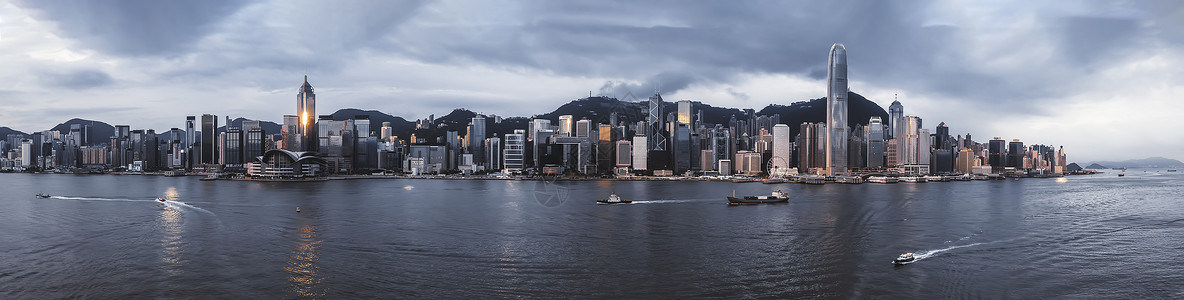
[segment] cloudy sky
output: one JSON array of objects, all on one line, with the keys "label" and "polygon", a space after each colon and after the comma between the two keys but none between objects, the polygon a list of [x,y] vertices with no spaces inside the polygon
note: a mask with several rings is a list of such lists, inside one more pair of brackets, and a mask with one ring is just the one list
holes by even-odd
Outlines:
[{"label": "cloudy sky", "polygon": [[645,99],[659,84],[667,100],[691,99],[717,106],[755,108],[824,96],[825,57],[833,42],[847,45],[851,89],[886,107],[896,97],[930,129],[943,121],[957,134],[971,133],[980,142],[994,136],[1066,147],[1071,161],[1112,160],[1160,156],[1184,160],[1184,133],[1176,119],[1184,110],[1184,9],[1178,2],[1008,1],[392,1],[23,1],[0,0],[0,125],[28,132],[46,129],[73,117],[161,130],[182,126],[186,115],[212,114],[275,121],[295,111],[295,93],[306,73],[318,96],[318,114],[345,108],[375,109],[410,119],[443,114],[457,107],[504,116],[523,116],[547,112],[571,100],[591,94],[624,97],[628,92]]}]

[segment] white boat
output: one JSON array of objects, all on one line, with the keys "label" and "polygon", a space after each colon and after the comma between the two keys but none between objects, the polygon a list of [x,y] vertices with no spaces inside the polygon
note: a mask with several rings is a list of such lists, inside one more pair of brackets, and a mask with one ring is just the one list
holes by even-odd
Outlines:
[{"label": "white boat", "polygon": [[616,195],[614,191],[608,198],[608,199],[597,200],[597,204],[627,204],[633,202],[630,200],[626,200],[622,199],[617,195]]},{"label": "white boat", "polygon": [[916,259],[913,253],[904,253],[899,256],[892,262],[897,265],[902,265],[907,264],[912,262]]},{"label": "white boat", "polygon": [[923,177],[910,176],[906,176],[904,177],[900,177],[900,181],[902,182],[911,183],[923,183],[927,180]]},{"label": "white boat", "polygon": [[166,200],[165,198],[159,197],[154,200],[161,202],[165,202]]}]

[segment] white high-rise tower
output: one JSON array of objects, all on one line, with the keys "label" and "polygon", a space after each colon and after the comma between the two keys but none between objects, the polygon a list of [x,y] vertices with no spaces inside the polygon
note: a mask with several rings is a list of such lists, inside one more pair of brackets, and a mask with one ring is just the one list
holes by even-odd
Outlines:
[{"label": "white high-rise tower", "polygon": [[842,44],[834,44],[830,50],[827,68],[828,72],[827,83],[827,118],[825,171],[827,175],[843,174],[847,172],[847,136],[849,131],[847,123],[848,107],[847,103],[848,95],[847,68],[847,58],[845,48]]}]

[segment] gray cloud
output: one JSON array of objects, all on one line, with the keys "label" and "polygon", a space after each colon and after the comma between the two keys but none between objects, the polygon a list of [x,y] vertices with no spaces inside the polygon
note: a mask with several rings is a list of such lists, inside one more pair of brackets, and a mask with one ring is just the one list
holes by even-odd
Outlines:
[{"label": "gray cloud", "polygon": [[72,89],[86,89],[104,86],[114,83],[112,77],[102,71],[92,70],[85,70],[60,74],[45,73],[40,75],[42,81],[51,86]]},{"label": "gray cloud", "polygon": [[62,33],[98,50],[117,55],[127,56],[169,54],[183,52],[212,29],[214,23],[233,13],[243,2],[227,0],[195,1],[165,1],[143,0],[108,1],[73,1],[39,0],[21,2],[20,5],[40,11],[44,18],[56,21]]}]

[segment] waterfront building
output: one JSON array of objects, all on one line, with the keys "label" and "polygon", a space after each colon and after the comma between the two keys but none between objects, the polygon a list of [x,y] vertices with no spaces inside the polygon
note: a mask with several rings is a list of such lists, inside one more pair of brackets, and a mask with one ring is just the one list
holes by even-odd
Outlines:
[{"label": "waterfront building", "polygon": [[325,162],[314,153],[310,152],[296,152],[280,149],[272,149],[264,153],[259,161],[253,162],[247,164],[247,175],[256,178],[302,178],[322,176]]},{"label": "waterfront building", "polygon": [[260,125],[260,121],[244,121],[242,124],[245,131],[242,154],[242,163],[257,161],[263,153],[265,149],[265,142],[264,137],[266,134]]},{"label": "waterfront building", "polygon": [[664,103],[659,93],[656,93],[649,98],[649,106],[646,123],[647,124],[645,134],[648,140],[647,143],[651,150],[658,151],[665,151],[667,145],[665,124],[663,110]]},{"label": "waterfront building", "polygon": [[324,171],[330,173],[349,173],[353,170],[355,149],[356,144],[355,141],[356,129],[353,119],[341,120],[333,120],[331,116],[327,115],[321,115],[317,123],[318,133],[314,134],[318,137],[318,153],[324,162],[326,167]]},{"label": "waterfront building", "polygon": [[618,139],[614,135],[611,125],[607,124],[599,124],[596,136],[597,136],[597,161],[599,172],[603,174],[608,173],[617,166],[614,162],[614,147],[613,142]]},{"label": "waterfront building", "polygon": [[1023,168],[1023,158],[1025,154],[1025,148],[1023,143],[1018,139],[1014,139],[1008,143],[1007,155],[1007,159],[1004,166],[1008,167]]},{"label": "waterfront building", "polygon": [[790,163],[792,150],[791,137],[791,128],[784,124],[777,124],[772,127],[772,149],[771,163],[774,169],[788,168],[792,167]]},{"label": "waterfront building", "polygon": [[987,161],[993,172],[1003,172],[1007,158],[1007,154],[1005,142],[1001,137],[996,137],[989,141],[989,145],[987,150],[989,154]]},{"label": "waterfront building", "polygon": [[521,129],[516,129],[513,134],[505,134],[505,146],[502,157],[503,157],[504,170],[509,173],[521,172],[525,167],[525,141],[526,131]]},{"label": "waterfront building", "polygon": [[200,155],[197,150],[198,141],[196,139],[196,116],[187,116],[185,126],[185,140],[183,141],[185,144],[184,149],[186,158],[185,165],[185,169],[192,169],[193,165],[198,161]]},{"label": "waterfront building", "polygon": [[484,144],[487,136],[486,127],[486,118],[480,114],[472,118],[465,138],[468,143],[469,153],[474,154],[473,161],[474,165],[484,166],[486,161],[485,156],[486,156]]},{"label": "waterfront building", "polygon": [[446,161],[447,148],[445,146],[433,145],[410,145],[405,159],[403,168],[404,172],[415,175],[424,174],[439,173],[445,165]]},{"label": "waterfront building", "polygon": [[885,132],[883,123],[879,116],[873,116],[869,118],[869,125],[866,126],[865,137],[867,153],[866,164],[866,168],[876,169],[885,167]]},{"label": "waterfront building", "polygon": [[219,163],[217,151],[217,141],[218,135],[217,131],[218,127],[218,119],[216,115],[210,114],[203,114],[201,118],[201,152],[200,163],[206,165],[206,167]]},{"label": "waterfront building", "polygon": [[299,133],[299,117],[296,115],[283,115],[283,123],[281,129],[281,144],[279,148],[295,152],[300,151],[302,147],[301,136]]},{"label": "waterfront building", "polygon": [[647,165],[648,153],[650,149],[647,144],[650,139],[644,135],[634,135],[632,144],[633,148],[631,152],[632,156],[632,162],[631,167],[635,170],[648,170]]},{"label": "waterfront building", "polygon": [[957,157],[957,161],[955,171],[958,173],[967,174],[971,172],[972,167],[979,166],[979,161],[976,154],[972,149],[964,148],[958,152]]},{"label": "waterfront building", "polygon": [[616,151],[615,156],[615,167],[628,169],[632,164],[632,153],[633,147],[632,142],[625,140],[619,140],[621,141],[616,141],[615,146]]},{"label": "waterfront building", "polygon": [[485,154],[484,154],[486,161],[484,168],[491,171],[500,170],[502,169],[502,143],[500,138],[495,136],[485,139],[485,144],[484,146]]},{"label": "waterfront building", "polygon": [[220,135],[219,142],[220,164],[227,168],[239,168],[243,166],[243,133],[240,127],[230,126],[228,120],[226,130]]},{"label": "waterfront building", "polygon": [[831,49],[828,61],[827,96],[827,130],[825,136],[826,150],[824,154],[826,158],[825,167],[827,175],[845,174],[847,170],[847,135],[849,131],[847,121],[848,108],[847,99],[848,95],[847,72],[847,60],[845,48],[842,44],[834,44]]},{"label": "waterfront building", "polygon": [[301,151],[316,151],[318,146],[317,144],[319,140],[317,136],[318,132],[317,127],[317,116],[315,108],[316,98],[313,87],[308,82],[306,75],[304,81],[298,91],[297,100],[297,114],[299,119],[299,123],[297,127],[297,133],[300,137],[299,146],[295,148]]},{"label": "waterfront building", "polygon": [[894,139],[903,135],[903,126],[900,124],[905,116],[903,106],[898,100],[894,100],[889,107],[889,116],[888,123],[889,130],[886,134],[886,139]]}]

